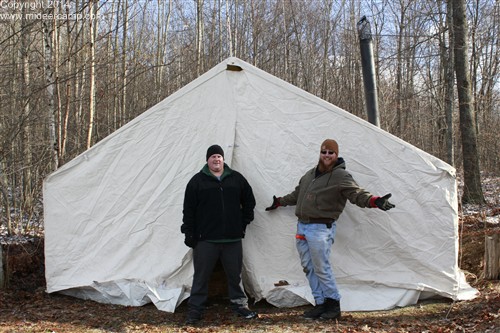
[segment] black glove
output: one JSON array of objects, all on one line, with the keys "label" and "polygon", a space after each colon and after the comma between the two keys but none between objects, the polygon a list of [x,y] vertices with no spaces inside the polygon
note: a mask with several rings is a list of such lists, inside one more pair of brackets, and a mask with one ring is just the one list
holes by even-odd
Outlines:
[{"label": "black glove", "polygon": [[280,202],[280,198],[277,198],[274,194],[273,196],[273,201],[272,205],[266,208],[265,210],[268,211],[273,210],[279,207],[280,206],[281,206]]},{"label": "black glove", "polygon": [[380,209],[384,211],[386,211],[391,209],[395,207],[396,206],[388,201],[388,199],[393,195],[390,193],[382,197],[377,198],[375,201],[375,205]]},{"label": "black glove", "polygon": [[185,235],[185,239],[184,241],[185,245],[191,248],[194,248],[197,244],[197,239],[191,234],[187,234]]}]

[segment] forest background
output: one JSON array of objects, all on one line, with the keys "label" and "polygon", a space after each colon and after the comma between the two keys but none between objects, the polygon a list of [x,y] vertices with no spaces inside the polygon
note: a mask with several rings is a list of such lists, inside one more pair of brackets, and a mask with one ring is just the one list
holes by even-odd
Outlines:
[{"label": "forest background", "polygon": [[60,0],[1,0],[0,5],[0,187],[1,205],[0,226],[9,236],[43,232],[42,184],[46,176],[134,118],[228,57],[236,56],[363,119],[367,119],[357,23],[365,15],[370,24],[373,40],[381,128],[456,167],[460,177],[465,176],[465,189],[475,190],[461,198],[467,201],[482,202],[479,171],[498,176],[500,142],[499,73],[500,3],[495,0],[244,0]]}]

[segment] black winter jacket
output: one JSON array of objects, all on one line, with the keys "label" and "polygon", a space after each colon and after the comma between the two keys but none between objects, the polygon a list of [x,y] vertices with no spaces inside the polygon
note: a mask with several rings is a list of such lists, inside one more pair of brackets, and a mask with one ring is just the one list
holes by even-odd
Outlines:
[{"label": "black winter jacket", "polygon": [[252,189],[243,175],[224,164],[224,171],[220,180],[210,173],[207,165],[198,173],[193,176],[186,186],[183,209],[183,223],[180,230],[188,236],[193,236],[195,240],[216,240],[239,239],[244,237],[246,227],[254,218],[254,208],[256,204]]}]

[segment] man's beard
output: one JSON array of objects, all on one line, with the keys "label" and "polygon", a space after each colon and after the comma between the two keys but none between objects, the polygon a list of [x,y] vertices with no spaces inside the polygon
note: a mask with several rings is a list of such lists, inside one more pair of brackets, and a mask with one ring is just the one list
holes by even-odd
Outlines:
[{"label": "man's beard", "polygon": [[333,160],[331,164],[328,166],[324,163],[322,159],[320,157],[318,164],[318,169],[321,173],[330,172],[334,167],[337,161],[337,159]]}]

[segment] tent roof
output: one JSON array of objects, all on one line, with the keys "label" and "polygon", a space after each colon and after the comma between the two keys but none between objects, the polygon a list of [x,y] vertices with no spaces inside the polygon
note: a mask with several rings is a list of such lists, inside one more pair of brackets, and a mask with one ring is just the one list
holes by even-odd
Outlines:
[{"label": "tent roof", "polygon": [[[188,296],[192,277],[191,250],[184,245],[180,230],[184,189],[189,179],[204,166],[206,148],[215,142],[225,148],[225,162],[243,174],[252,186],[257,200],[255,219],[248,228],[244,242],[244,283],[247,291],[255,300],[265,299],[272,304],[284,307],[314,303],[296,252],[294,207],[285,207],[272,212],[264,212],[274,194],[283,195],[292,191],[301,176],[317,162],[320,143],[326,138],[336,139],[349,170],[360,185],[378,195],[392,192],[396,208],[388,212],[372,209],[362,209],[349,204],[339,219],[336,239],[332,251],[332,262],[342,296],[343,310],[377,310],[413,304],[421,297],[439,295],[455,299],[471,299],[477,291],[470,287],[458,267],[458,233],[457,188],[454,168],[442,161],[353,115],[265,72],[237,58],[228,58],[197,79],[159,103],[65,165],[45,179],[44,189],[46,276],[48,293],[59,291],[79,297],[117,304],[138,305],[153,302],[161,310],[172,311]],[[279,280],[286,280],[290,285],[275,287]]]}]

